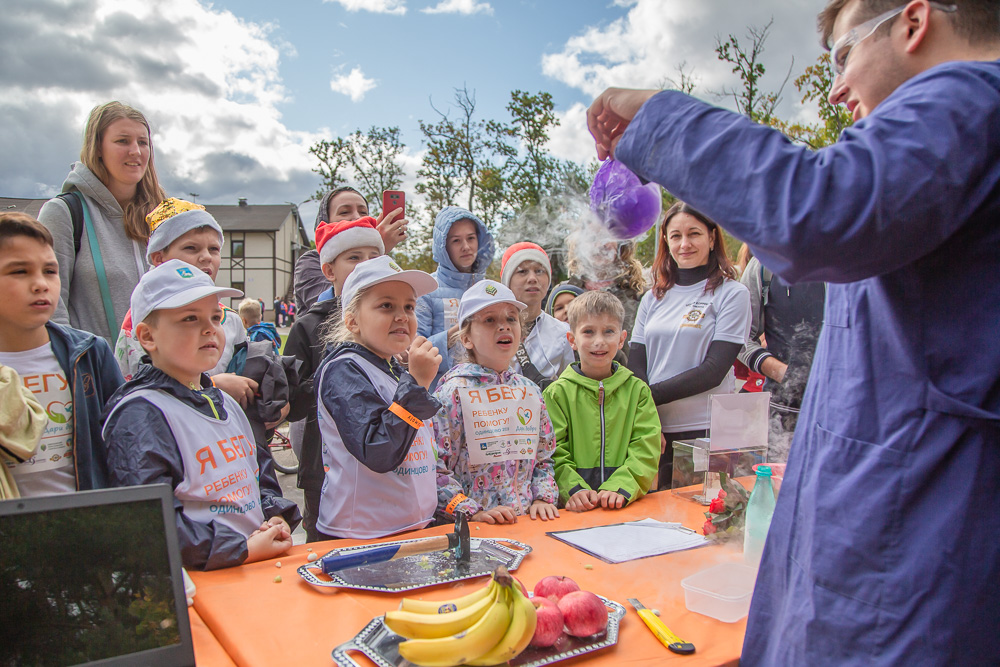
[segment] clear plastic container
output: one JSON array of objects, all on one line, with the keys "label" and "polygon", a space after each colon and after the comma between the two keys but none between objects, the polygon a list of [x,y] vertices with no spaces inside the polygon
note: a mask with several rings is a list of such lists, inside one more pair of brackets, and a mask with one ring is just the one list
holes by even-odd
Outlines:
[{"label": "clear plastic container", "polygon": [[739,563],[725,563],[701,571],[682,580],[681,584],[685,592],[685,604],[687,609],[728,623],[737,622],[748,615],[758,569]]}]

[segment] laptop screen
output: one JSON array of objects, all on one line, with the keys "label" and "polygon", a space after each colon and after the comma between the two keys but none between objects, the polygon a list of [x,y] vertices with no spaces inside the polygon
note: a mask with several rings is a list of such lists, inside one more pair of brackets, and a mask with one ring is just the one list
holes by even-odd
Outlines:
[{"label": "laptop screen", "polygon": [[0,665],[151,664],[193,664],[190,631],[181,575],[170,488],[164,484],[13,500],[0,503]]}]

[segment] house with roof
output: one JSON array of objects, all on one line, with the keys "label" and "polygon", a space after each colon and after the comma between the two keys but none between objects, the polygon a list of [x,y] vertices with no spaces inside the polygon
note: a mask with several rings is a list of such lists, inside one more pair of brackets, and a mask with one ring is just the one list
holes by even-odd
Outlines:
[{"label": "house with roof", "polygon": [[[310,241],[296,205],[292,204],[250,204],[246,198],[240,198],[237,205],[206,204],[205,208],[221,225],[226,237],[216,284],[242,290],[247,296],[263,300],[267,311],[265,318],[273,321],[273,303],[275,299],[292,295],[294,264],[298,256],[310,248]],[[0,212],[15,210],[37,217],[42,206],[48,199],[0,198]],[[241,299],[233,298],[228,305],[235,307]]]}]

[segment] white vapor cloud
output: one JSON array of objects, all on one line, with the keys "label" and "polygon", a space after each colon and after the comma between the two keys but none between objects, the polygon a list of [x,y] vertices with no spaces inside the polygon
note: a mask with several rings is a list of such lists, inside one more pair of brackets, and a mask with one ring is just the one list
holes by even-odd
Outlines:
[{"label": "white vapor cloud", "polygon": [[352,102],[360,102],[364,97],[366,93],[376,87],[376,81],[365,76],[360,67],[355,67],[346,75],[340,75],[336,76],[331,80],[330,85],[331,89],[335,92],[348,96]]},{"label": "white vapor cloud", "polygon": [[484,13],[489,15],[493,15],[494,11],[493,7],[487,2],[480,2],[477,0],[443,0],[433,7],[428,7],[421,10],[422,12],[430,14],[439,14],[452,13],[470,15],[478,13]]},{"label": "white vapor cloud", "polygon": [[379,13],[399,15],[404,15],[407,10],[404,0],[322,0],[325,2],[335,2],[343,6],[346,10],[354,12],[359,11],[367,11],[375,13]]}]

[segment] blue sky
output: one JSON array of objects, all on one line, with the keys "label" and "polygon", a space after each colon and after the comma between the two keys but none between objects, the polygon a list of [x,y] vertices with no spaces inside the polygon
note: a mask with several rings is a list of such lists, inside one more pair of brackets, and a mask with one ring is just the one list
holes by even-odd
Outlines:
[{"label": "blue sky", "polygon": [[[418,10],[436,4],[432,2],[409,2],[405,16],[348,10],[336,2],[314,3],[283,3],[239,0],[213,3],[253,22],[277,24],[271,36],[294,45],[296,55],[283,58],[279,71],[295,100],[281,107],[287,126],[304,130],[327,126],[339,135],[372,125],[398,125],[414,147],[420,139],[418,120],[434,120],[431,102],[444,111],[451,102],[454,89],[463,85],[474,91],[484,117],[502,117],[511,90],[549,91],[566,107],[573,102],[590,102],[588,95],[541,73],[541,54],[558,51],[582,26],[606,24],[626,13],[624,7],[577,0],[504,1],[492,3],[493,14],[427,14]],[[374,86],[358,103],[330,89],[330,79],[359,67],[366,78],[374,80]]]},{"label": "blue sky", "polygon": [[[679,64],[695,79],[697,96],[720,105],[731,106],[721,91],[739,81],[714,54],[715,39],[732,33],[745,38],[747,26],[773,23],[765,54],[765,87],[777,89],[789,68],[793,79],[821,53],[815,34],[815,16],[824,0],[381,0],[220,0],[5,0],[0,19],[0,90],[0,141],[5,159],[0,162],[0,196],[47,197],[57,193],[71,163],[78,158],[83,127],[91,107],[114,98],[141,108],[153,125],[157,170],[169,195],[184,197],[196,191],[202,203],[234,203],[243,196],[253,203],[303,202],[320,185],[308,149],[313,143],[373,126],[400,126],[405,144],[403,189],[412,193],[423,149],[417,120],[437,121],[431,102],[445,112],[451,104],[456,86],[475,90],[480,119],[504,119],[511,89],[551,92],[561,126],[551,131],[549,149],[558,157],[587,163],[595,154],[583,120],[587,104],[606,86],[657,87],[676,77]],[[815,110],[801,104],[789,83],[779,113],[787,119],[810,121]],[[305,203],[303,216],[311,219],[315,206]]]}]

